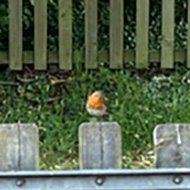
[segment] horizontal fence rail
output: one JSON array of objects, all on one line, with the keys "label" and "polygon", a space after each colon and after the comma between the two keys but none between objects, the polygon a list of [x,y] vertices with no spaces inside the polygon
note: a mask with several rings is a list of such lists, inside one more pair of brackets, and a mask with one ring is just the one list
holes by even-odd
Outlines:
[{"label": "horizontal fence rail", "polygon": [[8,172],[0,173],[0,190],[12,190],[20,188],[27,190],[35,189],[52,190],[80,190],[98,190],[96,189],[105,190],[154,190],[161,189],[159,190],[174,189],[178,190],[183,189],[190,189],[190,169],[150,169],[148,170],[89,170],[67,171],[39,171],[31,172],[27,171],[13,172]]},{"label": "horizontal fence rail", "polygon": [[[177,62],[185,62],[187,61],[186,52],[185,50],[175,50],[174,53],[174,61]],[[23,63],[27,65],[29,65],[33,64],[34,60],[34,53],[31,51],[24,51],[23,54]],[[160,62],[161,60],[161,51],[157,50],[151,50],[153,51],[149,51],[149,61],[152,62]],[[54,52],[50,51],[47,54],[47,63],[50,64],[57,64],[59,63],[58,52]],[[124,53],[124,62],[135,62],[135,51],[133,50],[125,50]],[[99,52],[98,53],[98,59],[97,57],[98,62],[108,62],[109,60],[109,52],[107,51],[101,51]],[[84,62],[85,58],[84,57],[84,53],[81,51],[74,51],[73,54],[73,61],[76,62]],[[9,63],[8,52],[4,51],[5,52],[0,52],[0,65],[5,65]]]},{"label": "horizontal fence rail", "polygon": [[34,3],[34,52],[25,52],[23,49],[23,21],[22,17],[23,11],[23,0],[9,0],[9,52],[0,52],[0,64],[8,64],[11,70],[22,70],[24,64],[32,64],[36,70],[46,70],[49,63],[58,64],[60,69],[68,70],[72,69],[73,64],[80,62],[84,63],[86,69],[96,69],[99,63],[104,62],[108,62],[111,68],[116,69],[123,68],[124,63],[129,62],[134,62],[137,68],[147,68],[151,62],[160,62],[162,68],[174,68],[174,62],[185,62],[188,67],[190,66],[190,53],[189,48],[190,40],[190,2],[188,1],[188,5],[187,44],[187,50],[179,51],[174,49],[174,37],[175,17],[174,13],[175,7],[175,0],[162,0],[162,27],[161,50],[149,50],[149,30],[150,0],[136,0],[136,50],[124,50],[124,0],[110,0],[110,19],[109,32],[110,44],[109,51],[98,51],[98,0],[85,0],[85,36],[84,40],[85,48],[84,52],[80,52],[80,53],[73,51],[73,45],[72,38],[73,34],[72,27],[72,0],[59,0],[58,9],[58,40],[59,50],[56,52],[48,52],[47,46],[48,22],[48,0],[36,1]]}]

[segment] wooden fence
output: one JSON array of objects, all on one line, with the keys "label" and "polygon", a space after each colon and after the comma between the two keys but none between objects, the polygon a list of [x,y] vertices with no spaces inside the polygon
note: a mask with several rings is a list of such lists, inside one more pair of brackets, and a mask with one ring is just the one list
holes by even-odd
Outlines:
[{"label": "wooden fence", "polygon": [[122,163],[121,140],[121,128],[117,122],[103,122],[90,122],[82,123],[79,128],[79,170],[61,171],[39,171],[39,134],[38,127],[34,124],[24,124],[20,123],[8,124],[0,124],[0,190],[9,189],[14,190],[23,189],[27,190],[36,189],[50,190],[54,189],[56,190],[61,189],[66,190],[70,189],[77,190],[84,190],[88,189],[95,190],[112,189],[121,190],[140,189],[138,190],[149,189],[172,189],[176,190],[189,189],[190,161],[190,124],[181,124],[179,123],[158,125],[154,130],[155,166],[158,169],[130,170],[121,170]]},{"label": "wooden fence", "polygon": [[[121,127],[117,122],[109,122],[103,121],[101,122],[86,122],[81,124],[78,131],[79,143],[79,169],[118,169],[122,168],[122,150]],[[37,170],[39,169],[39,134],[38,127],[34,124],[13,123],[15,124],[0,124],[0,171]],[[155,156],[155,168],[190,168],[190,162],[190,124],[180,123],[166,124],[157,125],[153,133]]]},{"label": "wooden fence", "polygon": [[97,1],[99,0],[85,0],[85,52],[76,51],[72,51],[72,0],[59,0],[59,52],[49,52],[47,48],[47,0],[36,0],[34,8],[35,19],[34,24],[34,51],[32,52],[23,51],[23,45],[22,6],[23,0],[9,0],[9,52],[0,52],[0,64],[9,64],[10,69],[15,70],[22,70],[23,64],[34,64],[34,68],[37,70],[46,70],[48,64],[54,63],[58,63],[60,69],[68,70],[72,70],[73,63],[78,62],[84,62],[87,69],[94,69],[98,67],[98,63],[103,62],[109,62],[110,68],[117,69],[122,68],[125,62],[135,62],[137,68],[146,68],[152,62],[161,62],[161,68],[171,68],[174,66],[174,62],[186,62],[187,66],[190,67],[190,0],[188,0],[188,21],[187,44],[187,50],[174,50],[174,25],[175,27],[174,11],[175,5],[174,0],[162,0],[162,43],[161,50],[151,50],[150,52],[148,47],[149,43],[148,35],[149,31],[149,4],[149,0],[137,0],[136,25],[136,50],[124,50],[123,46],[124,40],[123,34],[124,16],[124,4],[123,0],[110,0],[110,51],[103,51],[99,52],[97,49],[97,33],[98,29],[97,8],[98,10]]}]

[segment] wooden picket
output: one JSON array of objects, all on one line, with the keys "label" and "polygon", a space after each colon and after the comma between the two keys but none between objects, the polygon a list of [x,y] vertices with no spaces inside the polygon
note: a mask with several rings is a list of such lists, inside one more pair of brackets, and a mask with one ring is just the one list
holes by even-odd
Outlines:
[{"label": "wooden picket", "polygon": [[22,2],[23,4],[22,0],[9,0],[9,53],[10,69],[15,70],[22,70],[22,48],[23,50],[22,40],[23,36],[22,31]]},{"label": "wooden picket", "polygon": [[60,69],[64,69],[68,70],[72,69],[72,0],[59,0],[59,61]]},{"label": "wooden picket", "polygon": [[124,21],[123,11],[124,7],[123,6],[123,0],[111,0],[111,4],[110,21],[111,19],[110,26],[110,67],[115,69],[116,68],[122,68],[123,64],[123,50],[124,52],[123,43],[123,19]]},{"label": "wooden picket", "polygon": [[39,70],[43,70],[47,69],[47,0],[42,0],[44,1],[35,1],[34,7],[35,11],[35,32],[34,37],[35,41],[34,50],[35,55],[34,58],[35,69]]},{"label": "wooden picket", "polygon": [[148,40],[149,22],[149,0],[139,0],[141,1],[137,1],[137,19],[136,23],[137,23],[136,31],[137,35],[136,40],[137,45],[136,46],[136,64],[137,68],[146,68],[148,65],[148,58],[149,60],[148,51],[149,53],[148,48]]},{"label": "wooden picket", "polygon": [[85,8],[86,12],[85,17],[85,67],[89,69],[92,69],[97,68],[97,39],[98,23],[97,16],[98,18],[97,11],[97,0],[85,0]]},{"label": "wooden picket", "polygon": [[174,0],[162,0],[162,45],[161,60],[161,64],[163,68],[171,68],[173,67],[174,59],[174,53],[173,55],[174,49]]}]

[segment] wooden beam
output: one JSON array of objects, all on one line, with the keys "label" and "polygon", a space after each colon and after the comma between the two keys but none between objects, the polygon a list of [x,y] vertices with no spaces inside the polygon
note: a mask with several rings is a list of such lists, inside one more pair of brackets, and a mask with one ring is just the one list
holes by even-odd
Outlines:
[{"label": "wooden beam", "polygon": [[144,68],[148,67],[149,59],[149,34],[149,0],[138,0],[137,3],[137,13],[136,38],[136,67],[139,68]]},{"label": "wooden beam", "polygon": [[0,170],[2,171],[17,170],[33,170],[38,169],[39,165],[39,141],[38,128],[33,124],[21,124],[18,123],[14,124],[1,124],[0,127],[0,140],[1,138],[0,145]]},{"label": "wooden beam", "polygon": [[72,0],[59,0],[59,63],[60,69],[69,70],[73,69],[72,68]]},{"label": "wooden beam", "polygon": [[190,154],[190,145],[189,147],[190,141],[190,125],[188,124],[183,124],[178,123],[174,124],[165,124],[159,125],[155,128],[154,133],[154,142],[156,157],[156,167],[159,168],[189,168],[190,166],[190,158],[189,160]]},{"label": "wooden beam", "polygon": [[174,11],[174,0],[162,0],[162,41],[161,62],[162,68],[171,68],[173,67],[174,59],[174,53],[173,55],[174,49]]},{"label": "wooden beam", "polygon": [[98,15],[97,0],[85,0],[85,68],[89,69],[93,69],[97,68],[97,41],[98,23]]},{"label": "wooden beam", "polygon": [[111,0],[110,15],[110,67],[114,69],[122,68],[123,67],[123,63],[124,41],[124,32],[123,34],[124,28],[123,29],[124,21],[124,9],[123,0]]},{"label": "wooden beam", "polygon": [[23,3],[22,0],[9,0],[9,51],[10,69],[13,70],[22,70],[22,65],[23,61],[22,57],[23,45],[23,33],[22,14]]},{"label": "wooden beam", "polygon": [[[175,50],[174,53],[174,62],[186,62],[187,60],[187,56],[186,50]],[[58,52],[56,51],[50,51],[48,52],[47,53],[47,63],[50,64],[57,64],[59,63],[59,59]],[[34,63],[34,52],[30,51],[24,51],[22,57],[23,55],[23,63],[27,65],[35,64]],[[157,50],[151,50],[153,51],[149,51],[149,62],[161,62],[161,51]],[[134,50],[126,50],[124,53],[124,63],[130,62],[134,62],[136,61],[135,54],[136,54]],[[109,62],[109,51],[105,50],[101,50],[103,51],[98,52],[98,62]],[[85,57],[83,51],[74,51],[73,54],[73,61],[78,63],[79,62],[84,62]],[[0,65],[4,65],[9,64],[8,53],[7,51],[0,51]]]},{"label": "wooden beam", "polygon": [[95,169],[99,168],[104,169],[117,168],[115,169],[121,168],[121,130],[119,125],[115,122],[90,122],[88,123],[83,123],[79,128],[79,152],[80,168],[83,169]]},{"label": "wooden beam", "polygon": [[35,69],[38,70],[46,70],[47,68],[47,0],[38,0],[34,2],[34,11],[35,15],[34,28],[34,45],[34,61]]}]

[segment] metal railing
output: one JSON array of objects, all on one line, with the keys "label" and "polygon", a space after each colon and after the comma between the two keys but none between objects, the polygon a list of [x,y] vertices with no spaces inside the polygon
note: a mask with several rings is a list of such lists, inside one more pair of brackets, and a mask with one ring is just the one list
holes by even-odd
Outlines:
[{"label": "metal railing", "polygon": [[190,189],[190,169],[157,169],[125,170],[113,170],[91,170],[51,171],[30,171],[8,172],[4,172],[0,173],[0,190],[12,190],[17,189],[32,190],[94,190],[100,189],[98,190],[140,190],[173,189]]}]

